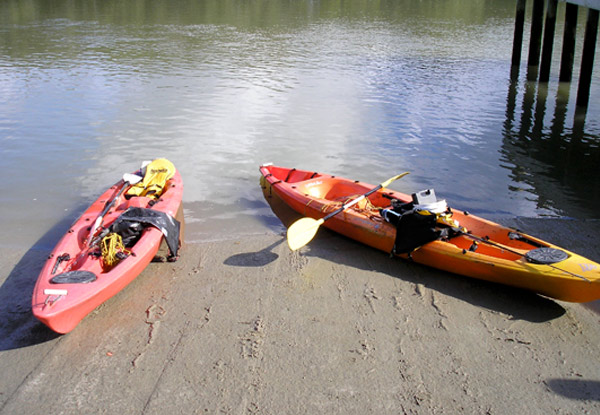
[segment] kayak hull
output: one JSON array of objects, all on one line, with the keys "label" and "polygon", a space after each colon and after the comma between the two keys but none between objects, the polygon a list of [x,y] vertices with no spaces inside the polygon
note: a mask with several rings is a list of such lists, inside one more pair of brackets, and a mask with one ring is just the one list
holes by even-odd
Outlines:
[{"label": "kayak hull", "polygon": [[[71,331],[81,320],[98,306],[119,292],[137,277],[153,259],[159,250],[164,235],[159,229],[152,227],[145,228],[139,240],[128,250],[132,253],[108,270],[104,268],[98,255],[93,255],[94,249],[87,249],[90,229],[107,204],[121,193],[116,202],[103,219],[102,227],[108,228],[124,211],[131,207],[151,208],[153,210],[166,213],[174,218],[181,217],[181,204],[184,184],[178,171],[174,175],[166,184],[164,192],[155,204],[149,197],[133,197],[127,200],[124,196],[126,192],[120,192],[124,184],[123,179],[105,191],[72,225],[48,257],[40,273],[32,294],[32,311],[35,317],[55,332],[63,334]],[[96,278],[92,281],[85,283],[54,283],[50,281],[55,276],[74,271],[81,271],[93,274]],[[61,262],[60,258],[67,255],[69,260]]]},{"label": "kayak hull", "polygon": [[[453,273],[525,289],[560,300],[572,302],[588,302],[600,299],[600,264],[545,241],[465,212],[453,209],[453,218],[471,234],[461,234],[448,239],[429,242],[409,254],[397,255],[422,264]],[[266,191],[276,193],[284,203],[303,216],[319,219],[336,210],[343,204],[373,189],[375,185],[319,173],[268,165],[260,166],[261,182]],[[377,249],[390,253],[395,245],[396,227],[383,219],[379,213],[380,208],[390,208],[391,198],[410,203],[412,197],[403,193],[382,189],[375,192],[364,201],[339,213],[322,224],[329,229]],[[527,252],[540,247],[559,249],[567,254],[567,259],[550,265],[531,263],[524,257]],[[474,241],[477,248],[473,253]]]}]

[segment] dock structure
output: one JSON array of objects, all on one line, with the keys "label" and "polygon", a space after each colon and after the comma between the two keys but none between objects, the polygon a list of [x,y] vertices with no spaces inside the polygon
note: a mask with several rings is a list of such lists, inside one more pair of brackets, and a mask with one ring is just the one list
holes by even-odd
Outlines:
[{"label": "dock structure", "polygon": [[[580,7],[588,8],[587,18],[579,77],[579,82],[576,103],[578,107],[588,107],[590,90],[597,37],[600,5],[600,0],[560,0],[565,3],[565,19],[559,77],[559,82],[571,82],[573,72],[577,19]],[[549,82],[553,46],[554,42],[558,0],[533,0],[528,60],[527,81]],[[517,0],[511,71],[511,80],[516,81],[519,75],[526,7],[526,0]]]}]

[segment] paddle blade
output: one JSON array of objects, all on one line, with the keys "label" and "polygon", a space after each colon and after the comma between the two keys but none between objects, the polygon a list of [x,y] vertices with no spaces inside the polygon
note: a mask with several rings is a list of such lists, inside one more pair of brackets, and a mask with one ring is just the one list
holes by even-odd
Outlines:
[{"label": "paddle blade", "polygon": [[131,185],[137,184],[139,182],[143,179],[141,176],[134,174],[129,173],[125,173],[123,176],[123,180],[125,183],[129,183]]},{"label": "paddle blade", "polygon": [[397,175],[393,177],[382,183],[381,184],[381,188],[384,188],[388,186],[393,182],[409,174],[409,172],[404,172],[404,173]]},{"label": "paddle blade", "polygon": [[287,232],[287,240],[289,248],[293,251],[297,250],[304,246],[312,240],[316,234],[320,226],[325,221],[322,219],[316,220],[312,218],[306,217],[300,219],[291,225]]}]

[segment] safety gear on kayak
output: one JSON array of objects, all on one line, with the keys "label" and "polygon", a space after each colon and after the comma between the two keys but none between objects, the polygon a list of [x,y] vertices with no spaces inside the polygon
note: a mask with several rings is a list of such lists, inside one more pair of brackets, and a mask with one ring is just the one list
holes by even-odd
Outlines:
[{"label": "safety gear on kayak", "polygon": [[158,199],[162,195],[166,182],[174,175],[176,170],[174,165],[169,160],[162,158],[154,160],[142,168],[144,176],[143,180],[130,188],[126,193],[126,197],[139,196],[144,196]]}]

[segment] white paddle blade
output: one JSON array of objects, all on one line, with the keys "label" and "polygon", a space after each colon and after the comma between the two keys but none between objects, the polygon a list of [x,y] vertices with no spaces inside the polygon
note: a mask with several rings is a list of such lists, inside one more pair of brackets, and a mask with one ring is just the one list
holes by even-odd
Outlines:
[{"label": "white paddle blade", "polygon": [[287,232],[287,240],[289,248],[294,252],[304,246],[312,240],[316,234],[320,226],[325,221],[322,219],[316,220],[312,218],[306,217],[300,219],[291,225]]},{"label": "white paddle blade", "polygon": [[123,176],[123,181],[132,185],[135,184],[136,184],[142,180],[143,178],[140,176],[135,174],[129,173],[125,173]]},{"label": "white paddle blade", "polygon": [[93,236],[98,228],[101,224],[103,220],[103,216],[98,216],[95,221],[90,231],[90,241]]}]

